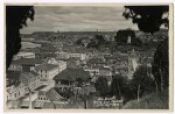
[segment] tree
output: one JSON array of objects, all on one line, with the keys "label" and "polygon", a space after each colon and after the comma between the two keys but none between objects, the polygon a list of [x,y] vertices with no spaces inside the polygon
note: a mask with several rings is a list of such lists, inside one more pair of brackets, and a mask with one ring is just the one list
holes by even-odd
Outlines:
[{"label": "tree", "polygon": [[169,8],[168,6],[125,6],[125,10],[123,14],[123,16],[127,19],[131,18],[133,23],[138,25],[138,28],[142,31],[147,32],[154,33],[154,32],[159,30],[161,25],[164,24],[167,26],[168,26],[168,17],[164,18],[162,18],[163,14],[168,12]]},{"label": "tree", "polygon": [[119,30],[116,35],[115,38],[116,42],[123,43],[127,43],[127,38],[130,36],[132,38],[136,37],[135,36],[135,35],[134,31],[130,29],[125,29],[127,30]]},{"label": "tree", "polygon": [[129,84],[129,82],[126,77],[124,77],[120,75],[114,75],[112,81],[110,88],[110,95],[112,96],[116,96],[117,100],[118,99],[125,98],[123,99],[125,103],[126,101],[127,103],[127,101],[134,98],[134,93],[133,95],[132,89]]},{"label": "tree", "polygon": [[76,99],[76,101],[79,93],[79,87],[80,89],[83,85],[83,80],[81,78],[77,78],[76,81],[77,82],[76,85],[78,88],[76,90],[76,96],[75,94]]},{"label": "tree", "polygon": [[95,84],[95,87],[97,91],[99,91],[100,96],[104,98],[105,98],[105,97],[109,91],[109,88],[107,83],[107,79],[106,78],[101,76],[101,77],[98,78]]},{"label": "tree", "polygon": [[[169,22],[168,15],[164,18],[162,18],[165,13],[168,13],[169,9],[169,5],[165,6],[161,5],[163,6],[125,6],[125,10],[123,14],[123,16],[127,19],[131,18],[133,23],[138,25],[138,28],[142,31],[152,33],[152,34],[160,29],[160,26],[164,24],[168,29]],[[155,80],[160,91],[167,88],[168,86],[169,70],[168,49],[168,38],[166,39],[158,45],[157,49],[154,56],[153,69],[152,73],[154,74]]]},{"label": "tree", "polygon": [[169,84],[169,65],[168,50],[168,39],[165,39],[167,40],[161,42],[160,45],[158,45],[157,49],[154,55],[154,60],[152,66],[153,66],[152,71],[154,75],[155,79],[155,82],[157,85],[158,90],[161,91],[167,88],[168,88]]},{"label": "tree", "polygon": [[138,100],[138,102],[140,98],[143,94],[147,94],[153,92],[155,89],[154,81],[152,77],[149,75],[147,66],[140,66],[136,71],[133,76],[133,78],[130,83],[131,88],[132,86],[133,92],[134,92],[136,97]]},{"label": "tree", "polygon": [[6,68],[8,68],[10,64],[13,57],[13,55],[17,54],[21,47],[21,42],[20,31],[19,31],[23,26],[27,26],[26,21],[28,18],[32,20],[34,19],[34,10],[32,6],[6,6]]},{"label": "tree", "polygon": [[[138,46],[140,46],[142,42],[138,39],[136,38],[134,30],[128,29],[124,30],[119,30],[116,35],[115,37],[115,41],[118,43],[122,44],[126,44],[126,43]],[[130,42],[129,40],[130,37]]]},{"label": "tree", "polygon": [[86,109],[87,107],[87,103],[88,99],[92,98],[92,96],[90,96],[90,91],[89,91],[87,86],[82,86],[81,89],[81,91],[79,95],[80,99],[82,99],[82,100],[84,104],[84,108]]},{"label": "tree", "polygon": [[91,40],[87,47],[89,48],[93,47],[91,48],[96,48],[97,49],[106,42],[103,36],[104,35],[100,35],[99,34],[95,35],[95,38],[91,39]]}]

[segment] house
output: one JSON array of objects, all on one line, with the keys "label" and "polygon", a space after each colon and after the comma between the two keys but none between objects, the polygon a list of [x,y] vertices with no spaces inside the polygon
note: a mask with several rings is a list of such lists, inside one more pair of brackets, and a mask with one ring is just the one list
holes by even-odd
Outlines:
[{"label": "house", "polygon": [[83,61],[84,60],[86,59],[86,54],[82,53],[69,53],[70,58],[78,58]]},{"label": "house", "polygon": [[67,63],[64,61],[58,60],[57,62],[59,73],[65,70],[66,68],[67,70]]},{"label": "house", "polygon": [[64,60],[66,60],[70,58],[68,54],[65,52],[61,51],[57,51],[56,53],[57,55],[57,59]]},{"label": "house", "polygon": [[54,58],[49,58],[51,57],[45,59],[45,63],[52,64],[58,64],[58,61]]},{"label": "house", "polygon": [[40,79],[40,78],[37,73],[33,72],[21,72],[20,79],[21,83],[25,83],[23,84],[30,89],[32,91],[37,88],[41,86]]},{"label": "house", "polygon": [[27,91],[28,91],[26,86],[22,83],[21,82],[18,86],[12,85],[7,87],[7,101],[14,100],[16,100],[20,98],[25,95]]},{"label": "house", "polygon": [[58,69],[60,73],[61,72],[67,68],[67,62],[61,60],[57,60],[54,58],[50,58],[46,59],[46,62],[44,63],[49,64],[58,65]]},{"label": "house", "polygon": [[94,67],[98,66],[105,65],[105,59],[103,58],[93,58],[89,60],[88,59],[87,64],[91,66],[96,66]]},{"label": "house", "polygon": [[13,80],[12,77],[19,81],[18,85],[17,83],[16,85],[15,83],[9,86],[7,86],[7,100],[16,100],[22,97],[26,94],[30,92],[28,91],[32,91],[41,86],[40,79],[38,75],[36,73],[32,72],[20,72],[20,74],[18,75],[13,75],[14,73],[9,74],[13,76],[7,76],[12,79],[10,80]]},{"label": "house", "polygon": [[81,66],[81,61],[77,58],[71,58],[67,60],[67,67],[70,68],[80,68],[81,67],[80,64]]},{"label": "house", "polygon": [[89,72],[91,77],[99,75],[99,68],[95,67],[84,66],[83,70],[84,68],[84,71],[88,71]]},{"label": "house", "polygon": [[77,58],[83,61],[84,60],[86,59],[86,54],[82,53],[72,52],[65,52],[61,51],[63,52],[57,52],[57,56],[58,54],[57,58],[62,59],[76,58]]},{"label": "house", "polygon": [[21,71],[7,71],[6,74],[6,86],[8,87],[12,85],[17,85],[21,82],[19,80],[20,72]]},{"label": "house", "polygon": [[59,75],[59,66],[58,65],[50,64],[42,64],[40,65],[35,67],[35,70],[39,75],[41,79],[46,79],[44,80],[53,79],[58,73]]},{"label": "house", "polygon": [[99,75],[109,77],[107,76],[112,76],[112,72],[111,69],[102,67],[100,68],[99,69]]},{"label": "house", "polygon": [[38,96],[38,97],[33,103],[33,108],[38,109],[46,109],[51,108],[53,109],[59,107],[63,107],[68,104],[68,101],[64,98],[53,88],[52,88],[48,91],[39,91]]},{"label": "house", "polygon": [[18,54],[14,56],[13,59],[16,60],[23,58],[35,58],[35,53],[33,52],[19,51],[21,52],[17,53]]},{"label": "house", "polygon": [[33,58],[23,58],[16,60],[12,61],[12,62],[9,68],[8,69],[8,70],[13,71],[19,71],[28,72],[33,71],[35,67],[41,64],[42,64],[42,60]]},{"label": "house", "polygon": [[54,80],[56,81],[57,88],[62,88],[60,89],[64,90],[64,88],[69,88],[75,86],[76,86],[76,84],[78,80],[82,82],[82,83],[86,83],[90,81],[90,76],[89,72],[85,71],[82,69],[71,69],[69,68],[65,70],[56,76],[55,76]]}]

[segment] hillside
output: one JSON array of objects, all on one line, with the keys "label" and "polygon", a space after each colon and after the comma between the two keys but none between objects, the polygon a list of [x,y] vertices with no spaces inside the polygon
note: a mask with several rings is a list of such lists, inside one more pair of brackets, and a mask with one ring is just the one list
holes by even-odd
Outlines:
[{"label": "hillside", "polygon": [[141,98],[139,104],[137,100],[134,100],[130,101],[123,106],[123,109],[168,109],[169,105],[169,104],[168,100],[169,102],[168,91],[166,90],[161,93],[153,93],[149,95],[145,96]]}]

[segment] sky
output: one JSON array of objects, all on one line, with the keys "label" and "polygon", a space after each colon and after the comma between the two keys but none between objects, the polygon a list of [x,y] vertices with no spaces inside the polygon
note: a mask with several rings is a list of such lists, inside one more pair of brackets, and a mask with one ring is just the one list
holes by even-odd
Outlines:
[{"label": "sky", "polygon": [[38,6],[34,7],[35,10],[34,21],[28,20],[27,21],[28,26],[23,28],[20,32],[23,34],[29,34],[34,32],[43,31],[93,31],[97,31],[97,29],[100,31],[117,31],[117,30],[130,28],[135,30],[139,29],[136,27],[138,26],[133,24],[131,20],[127,20],[121,15],[124,11],[124,7],[122,6],[112,6],[108,7],[96,6],[47,6]]}]

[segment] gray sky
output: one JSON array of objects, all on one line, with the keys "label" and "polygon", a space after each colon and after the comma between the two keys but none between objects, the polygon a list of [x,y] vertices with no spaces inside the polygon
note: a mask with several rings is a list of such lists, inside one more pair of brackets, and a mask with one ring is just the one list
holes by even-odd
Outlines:
[{"label": "gray sky", "polygon": [[39,6],[35,7],[35,14],[34,21],[32,21],[28,20],[27,22],[28,26],[23,28],[20,33],[30,33],[38,31],[88,31],[96,31],[97,29],[103,31],[115,31],[121,29],[131,28],[137,30],[137,25],[134,25],[131,20],[126,20],[122,15],[124,8],[123,6],[103,7],[97,6],[99,7],[87,6],[59,6],[55,7],[47,6]]}]

